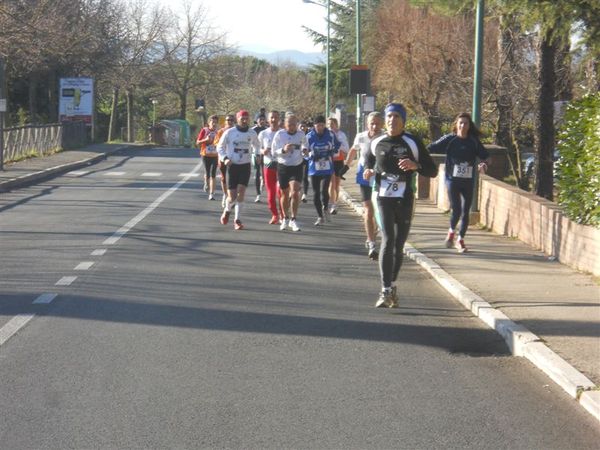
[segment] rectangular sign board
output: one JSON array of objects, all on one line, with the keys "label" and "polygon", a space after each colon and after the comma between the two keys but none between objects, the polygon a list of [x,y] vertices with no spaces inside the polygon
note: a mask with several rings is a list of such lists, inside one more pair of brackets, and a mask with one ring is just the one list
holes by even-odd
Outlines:
[{"label": "rectangular sign board", "polygon": [[7,110],[7,100],[5,99],[0,99],[0,112],[6,112]]},{"label": "rectangular sign board", "polygon": [[61,78],[59,88],[59,121],[82,121],[91,126],[93,117],[94,99],[93,78]]}]

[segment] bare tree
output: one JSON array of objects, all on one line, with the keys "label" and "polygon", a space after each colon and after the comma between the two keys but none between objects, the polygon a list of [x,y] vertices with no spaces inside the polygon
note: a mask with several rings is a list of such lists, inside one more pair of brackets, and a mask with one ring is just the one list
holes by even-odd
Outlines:
[{"label": "bare tree", "polygon": [[191,92],[197,89],[203,89],[213,81],[211,77],[215,70],[214,63],[218,61],[217,57],[227,53],[229,49],[225,44],[224,35],[217,32],[209,22],[206,9],[201,2],[195,10],[190,1],[185,1],[183,5],[183,15],[172,28],[164,31],[161,37],[161,44],[163,48],[163,60],[161,64],[161,79],[164,83],[165,88],[177,95],[179,103],[179,117],[185,119],[188,107],[188,97]]},{"label": "bare tree", "polygon": [[388,0],[382,2],[379,15],[370,34],[372,38],[368,53],[368,60],[373,62],[374,83],[379,92],[385,92],[389,99],[396,98],[403,101],[416,111],[424,114],[428,118],[430,138],[434,139],[440,136],[443,119],[443,111],[464,109],[470,97],[469,91],[472,68],[472,54],[464,50],[472,47],[472,21],[463,16],[449,17],[438,15],[426,7],[422,8],[412,7],[407,0]]}]

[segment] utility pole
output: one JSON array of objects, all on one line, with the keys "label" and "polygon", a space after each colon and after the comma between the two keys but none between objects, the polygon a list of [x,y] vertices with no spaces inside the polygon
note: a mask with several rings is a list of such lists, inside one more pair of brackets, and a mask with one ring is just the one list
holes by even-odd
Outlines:
[{"label": "utility pole", "polygon": [[[475,50],[474,73],[472,114],[472,120],[479,128],[481,124],[481,102],[482,80],[483,54],[484,24],[484,8],[485,10],[484,0],[478,0],[477,3],[476,17]],[[471,212],[479,212],[478,200],[479,196],[479,180],[478,171],[474,170],[474,191]]]},{"label": "utility pole", "polygon": [[4,116],[7,109],[7,101],[5,91],[5,63],[4,59],[0,56],[0,170],[4,170]]},{"label": "utility pole", "polygon": [[[356,0],[355,4],[356,36],[356,64],[361,66],[361,4],[360,0]],[[362,99],[362,95],[357,93],[356,98],[356,135],[362,131],[362,104],[361,106]]]}]

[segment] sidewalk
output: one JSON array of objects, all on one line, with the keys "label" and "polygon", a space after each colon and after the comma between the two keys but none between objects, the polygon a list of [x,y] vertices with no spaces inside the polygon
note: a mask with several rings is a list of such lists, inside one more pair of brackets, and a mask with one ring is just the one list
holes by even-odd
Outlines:
[{"label": "sidewalk", "polygon": [[75,150],[68,150],[45,157],[32,158],[13,163],[4,163],[4,171],[0,171],[0,193],[4,192],[43,180],[60,174],[96,163],[104,159],[109,155],[115,152],[136,144],[104,144],[94,144],[84,148]]},{"label": "sidewalk", "polygon": [[[547,257],[518,240],[483,230],[471,225],[465,239],[469,252],[460,255],[455,249],[445,249],[444,241],[449,227],[449,216],[440,210],[430,201],[418,200],[405,254],[417,262],[468,309],[501,334],[515,355],[524,356],[547,374],[600,421],[600,322],[600,288],[589,275],[582,274]],[[351,170],[342,183],[346,200],[357,212],[361,212],[360,193]]]}]

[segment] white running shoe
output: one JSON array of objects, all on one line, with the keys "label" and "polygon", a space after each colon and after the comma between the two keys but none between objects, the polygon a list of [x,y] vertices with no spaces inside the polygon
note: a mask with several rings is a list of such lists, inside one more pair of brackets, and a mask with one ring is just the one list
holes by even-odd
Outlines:
[{"label": "white running shoe", "polygon": [[257,195],[254,202],[256,203],[260,203],[261,201],[260,195]]},{"label": "white running shoe", "polygon": [[297,232],[301,230],[295,219],[291,219],[293,220],[290,220],[289,225],[292,230],[292,231]]},{"label": "white running shoe", "polygon": [[221,204],[224,209],[226,202],[226,196],[224,195],[222,199],[222,200]]},{"label": "white running shoe", "polygon": [[336,215],[337,213],[337,206],[336,204],[332,204],[330,207],[329,211],[331,215]]},{"label": "white running shoe", "polygon": [[288,224],[288,219],[284,218],[281,220],[280,229],[282,231],[283,231],[287,228]]},{"label": "white running shoe", "polygon": [[302,203],[306,203],[307,201],[307,197],[305,193],[303,193],[301,199]]},{"label": "white running shoe", "polygon": [[214,201],[212,200],[215,200],[214,194],[211,193],[210,195],[209,193],[208,200]]},{"label": "white running shoe", "polygon": [[319,226],[324,225],[325,221],[324,222],[324,218],[320,217],[319,216],[314,224],[315,226]]}]

